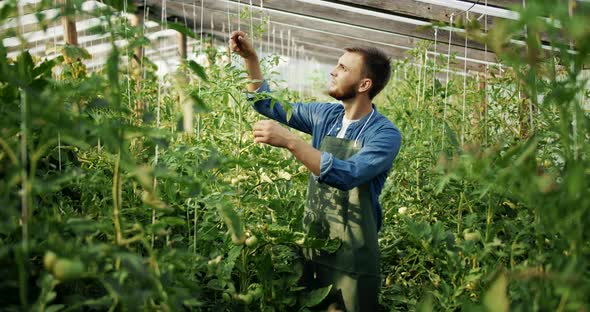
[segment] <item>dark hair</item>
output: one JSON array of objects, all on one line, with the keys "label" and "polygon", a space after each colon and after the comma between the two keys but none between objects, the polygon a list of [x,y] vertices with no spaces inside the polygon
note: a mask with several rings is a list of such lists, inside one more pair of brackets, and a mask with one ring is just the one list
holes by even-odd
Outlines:
[{"label": "dark hair", "polygon": [[372,86],[369,92],[370,99],[373,99],[378,93],[382,91],[389,81],[391,74],[390,58],[382,51],[374,47],[349,47],[344,50],[351,53],[356,53],[361,55],[363,60],[363,74],[368,78],[372,80]]}]

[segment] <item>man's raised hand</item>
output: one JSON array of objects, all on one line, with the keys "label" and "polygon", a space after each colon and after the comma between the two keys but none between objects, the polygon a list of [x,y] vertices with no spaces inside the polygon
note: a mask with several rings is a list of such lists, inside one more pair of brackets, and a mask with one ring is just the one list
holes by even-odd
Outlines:
[{"label": "man's raised hand", "polygon": [[245,32],[239,31],[234,31],[231,35],[229,40],[230,50],[236,53],[242,57],[246,59],[256,56],[256,52],[252,44],[248,39]]}]

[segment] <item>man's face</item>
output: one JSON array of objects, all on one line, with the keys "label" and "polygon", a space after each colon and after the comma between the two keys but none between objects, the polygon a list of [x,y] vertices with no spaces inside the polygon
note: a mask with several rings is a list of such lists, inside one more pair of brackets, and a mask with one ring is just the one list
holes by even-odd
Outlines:
[{"label": "man's face", "polygon": [[362,78],[362,70],[363,62],[361,54],[347,52],[340,57],[337,65],[330,73],[331,78],[328,90],[328,94],[337,100],[344,101],[353,98],[357,95],[360,82]]}]

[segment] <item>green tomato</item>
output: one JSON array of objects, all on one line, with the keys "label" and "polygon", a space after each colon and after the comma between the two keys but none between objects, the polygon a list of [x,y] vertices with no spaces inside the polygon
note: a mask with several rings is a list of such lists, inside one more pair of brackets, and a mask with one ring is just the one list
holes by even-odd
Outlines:
[{"label": "green tomato", "polygon": [[245,242],[246,246],[251,247],[253,247],[257,245],[258,241],[257,237],[254,235],[253,235],[248,238],[247,238]]},{"label": "green tomato", "polygon": [[62,259],[58,259],[55,263],[53,267],[53,273],[56,278],[60,280],[68,280],[77,278],[81,276],[84,272],[84,266],[80,261],[76,260]]},{"label": "green tomato", "polygon": [[479,231],[476,231],[472,232],[464,232],[464,240],[469,241],[480,241],[481,239],[481,235]]},{"label": "green tomato", "polygon": [[255,298],[259,298],[262,296],[263,292],[263,290],[262,285],[261,285],[257,283],[253,283],[255,284],[251,284],[248,288],[249,288],[248,294],[250,294]]},{"label": "green tomato", "polygon": [[52,270],[54,266],[57,259],[57,255],[53,252],[51,251],[47,251],[44,256],[43,261],[44,265],[47,270]]},{"label": "green tomato", "polygon": [[247,305],[251,303],[253,298],[252,295],[253,294],[248,293],[246,294],[238,294],[237,297],[238,299]]}]

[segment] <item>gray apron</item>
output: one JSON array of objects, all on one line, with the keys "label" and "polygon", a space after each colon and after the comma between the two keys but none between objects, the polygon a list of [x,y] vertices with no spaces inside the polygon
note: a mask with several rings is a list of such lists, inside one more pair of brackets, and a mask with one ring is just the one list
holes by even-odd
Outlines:
[{"label": "gray apron", "polygon": [[[338,302],[347,311],[377,311],[378,295],[380,285],[379,268],[379,255],[376,226],[368,183],[359,186],[349,191],[342,191],[317,181],[310,175],[304,218],[304,228],[309,236],[324,239],[340,239],[342,244],[339,249],[332,254],[318,249],[304,249],[303,253],[306,260],[306,272],[304,276],[304,282],[308,288],[318,288],[333,285],[331,293],[326,303]],[[320,146],[320,151],[330,152],[334,157],[345,160],[357,153],[361,149],[355,145],[356,141],[325,136]]]}]

